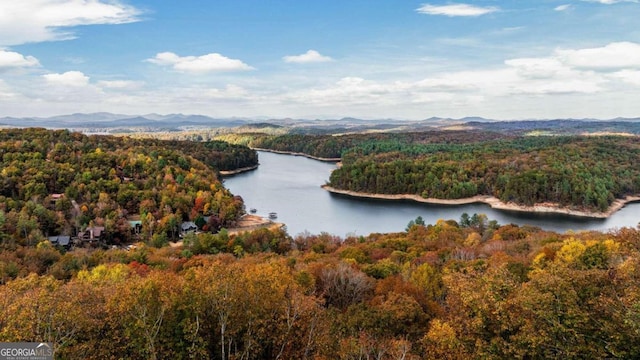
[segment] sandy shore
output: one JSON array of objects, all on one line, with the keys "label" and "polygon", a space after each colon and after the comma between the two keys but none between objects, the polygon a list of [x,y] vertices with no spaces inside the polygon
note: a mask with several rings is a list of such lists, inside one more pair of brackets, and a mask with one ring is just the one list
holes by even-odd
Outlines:
[{"label": "sandy shore", "polygon": [[254,170],[258,168],[259,164],[253,166],[240,168],[238,169],[226,171],[219,171],[220,175],[223,176],[229,176],[246,172]]},{"label": "sandy shore", "polygon": [[272,220],[255,215],[247,214],[240,218],[238,222],[236,227],[227,229],[229,234],[229,235],[242,233],[243,232],[251,231],[262,228],[268,228],[272,230],[279,229],[285,225],[282,223],[273,222]]},{"label": "sandy shore", "polygon": [[270,152],[280,154],[292,155],[297,156],[301,156],[320,161],[327,162],[338,162],[342,159],[340,158],[327,158],[317,157],[303,153],[296,152],[282,151],[268,149],[258,148],[251,148],[254,150],[259,151]]},{"label": "sandy shore", "polygon": [[617,199],[606,212],[592,212],[576,210],[565,208],[552,203],[543,203],[532,206],[525,206],[512,203],[505,203],[497,198],[490,196],[477,196],[459,199],[450,199],[424,198],[420,196],[408,194],[400,195],[395,195],[364,193],[342,190],[323,185],[322,188],[330,192],[350,196],[374,199],[397,200],[410,200],[423,203],[451,205],[459,205],[475,203],[485,203],[495,209],[512,211],[542,213],[555,213],[581,217],[598,218],[607,218],[622,208],[628,203],[640,201],[640,196],[629,196],[624,199]]}]

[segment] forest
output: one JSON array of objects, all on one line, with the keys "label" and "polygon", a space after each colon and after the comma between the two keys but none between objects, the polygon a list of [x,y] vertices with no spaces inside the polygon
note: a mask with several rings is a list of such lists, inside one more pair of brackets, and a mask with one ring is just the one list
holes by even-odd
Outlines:
[{"label": "forest", "polygon": [[326,234],[301,234],[293,238],[281,230],[263,229],[237,235],[204,233],[187,235],[184,248],[156,248],[142,244],[131,250],[76,249],[67,253],[42,242],[35,246],[19,246],[0,253],[0,341],[52,341],[57,359],[386,359],[560,359],[640,358],[640,229],[626,228],[606,233],[596,232],[557,234],[528,226],[500,225],[481,214],[464,215],[459,219],[426,224],[419,218],[409,223],[406,232],[341,238]]},{"label": "forest", "polygon": [[234,196],[222,186],[217,174],[218,170],[229,170],[257,164],[257,153],[246,147],[217,141],[203,142],[168,141],[148,139],[142,140],[108,136],[87,136],[65,130],[25,129],[5,129],[0,132],[0,218],[4,231],[3,243],[36,244],[48,236],[63,235],[75,235],[87,228],[104,227],[103,244],[119,244],[133,240],[129,219],[139,221],[144,234],[160,244],[178,236],[180,224],[188,219],[213,230],[232,225],[245,212],[242,199]]},{"label": "forest", "polygon": [[255,148],[302,153],[321,158],[340,158],[345,152],[355,148],[366,147],[376,144],[380,146],[386,146],[390,144],[411,144],[442,143],[471,143],[475,142],[510,138],[511,136],[505,135],[495,132],[471,131],[450,131],[431,130],[420,132],[384,133],[358,133],[339,135],[285,134],[274,135],[269,133],[257,132],[234,133],[217,135],[213,138],[235,144],[240,144]]},{"label": "forest", "polygon": [[609,136],[605,137],[531,137],[466,144],[441,144],[367,143],[345,152],[342,158],[342,167],[332,173],[329,184],[337,188],[361,192],[393,194],[416,194],[426,198],[458,199],[478,195],[491,195],[503,201],[529,206],[539,203],[552,203],[565,207],[605,212],[615,199],[640,194],[640,170],[636,165],[640,160],[640,147],[635,138]]}]

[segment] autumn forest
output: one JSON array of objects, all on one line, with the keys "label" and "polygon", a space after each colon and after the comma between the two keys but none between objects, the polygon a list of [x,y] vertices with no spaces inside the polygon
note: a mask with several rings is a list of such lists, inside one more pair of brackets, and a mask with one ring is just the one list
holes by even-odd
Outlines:
[{"label": "autumn forest", "polygon": [[[416,217],[403,232],[342,237],[331,234],[288,234],[285,227],[229,233],[246,211],[242,198],[227,191],[220,179],[220,172],[258,165],[257,148],[304,153],[315,157],[340,158],[343,165],[330,176],[329,185],[346,190],[455,199],[481,194],[521,204],[548,202],[589,211],[605,210],[616,198],[640,194],[640,149],[634,136],[521,136],[484,131],[441,131],[332,135],[246,133],[222,134],[197,141],[84,135],[64,130],[2,129],[0,141],[0,342],[52,341],[58,359],[504,359],[588,359],[640,357],[640,227],[560,234],[534,227],[498,223],[483,214],[469,214],[428,224]],[[76,241],[69,247],[51,242],[55,236],[68,236]],[[185,231],[185,224],[193,224],[198,231]]]}]

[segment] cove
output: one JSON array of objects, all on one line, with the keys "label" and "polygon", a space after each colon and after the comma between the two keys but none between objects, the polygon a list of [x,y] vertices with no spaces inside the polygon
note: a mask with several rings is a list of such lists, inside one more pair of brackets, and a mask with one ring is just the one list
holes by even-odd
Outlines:
[{"label": "cove", "polygon": [[603,231],[624,227],[636,227],[640,219],[640,203],[630,203],[606,219],[595,219],[567,216],[568,215],[513,212],[493,209],[486,204],[448,205],[422,204],[406,200],[380,200],[357,198],[330,193],[322,188],[336,164],[309,159],[301,156],[286,155],[259,151],[260,166],[255,170],[223,178],[224,184],[234,195],[239,195],[244,199],[247,211],[252,208],[258,209],[256,214],[265,217],[272,212],[277,213],[277,221],[286,224],[287,230],[292,236],[305,232],[316,234],[325,232],[343,237],[349,235],[367,235],[371,233],[384,233],[404,231],[409,221],[421,215],[427,224],[432,224],[441,219],[452,219],[458,221],[463,214],[485,213],[490,220],[497,220],[500,225],[512,223],[520,225],[531,225],[558,232],[593,230]]}]

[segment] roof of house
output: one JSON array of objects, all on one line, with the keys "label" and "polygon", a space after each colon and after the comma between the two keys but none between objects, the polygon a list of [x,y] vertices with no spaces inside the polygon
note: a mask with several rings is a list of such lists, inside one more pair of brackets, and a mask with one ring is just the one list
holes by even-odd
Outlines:
[{"label": "roof of house", "polygon": [[55,245],[68,246],[70,242],[70,236],[63,235],[60,235],[56,236],[52,236],[48,237],[48,238],[51,243]]},{"label": "roof of house", "polygon": [[84,232],[79,233],[79,235],[85,234],[83,235],[90,235],[90,237],[92,233],[94,238],[99,238],[104,230],[105,228],[101,226],[95,226],[93,227],[87,227]]},{"label": "roof of house", "polygon": [[181,228],[184,232],[185,231],[193,229],[197,229],[197,225],[194,222],[190,221],[188,222],[184,222],[181,224]]}]

